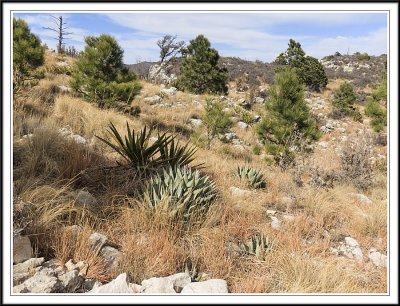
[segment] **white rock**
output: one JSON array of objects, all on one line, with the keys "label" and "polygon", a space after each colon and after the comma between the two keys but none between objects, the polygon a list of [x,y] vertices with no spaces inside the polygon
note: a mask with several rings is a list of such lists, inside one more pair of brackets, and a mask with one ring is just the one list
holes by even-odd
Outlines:
[{"label": "white rock", "polygon": [[30,134],[24,135],[21,137],[24,139],[30,139],[35,135],[31,133]]},{"label": "white rock", "polygon": [[274,215],[278,212],[276,210],[266,210],[267,215]]},{"label": "white rock", "polygon": [[327,149],[328,147],[328,143],[324,141],[322,141],[317,144],[323,149]]},{"label": "white rock", "polygon": [[232,195],[239,196],[248,196],[252,194],[251,191],[245,190],[235,187],[231,186],[233,187],[230,187],[230,191]]},{"label": "white rock", "polygon": [[260,121],[261,121],[261,116],[257,115],[256,114],[253,118],[253,122],[256,123]]},{"label": "white rock", "polygon": [[121,252],[114,248],[110,246],[105,246],[101,249],[100,254],[104,259],[107,266],[108,267],[111,269],[115,268],[122,257],[122,252]]},{"label": "white rock", "polygon": [[338,131],[342,133],[346,132],[346,129],[342,127],[340,127],[336,129],[338,130]]},{"label": "white rock", "polygon": [[178,273],[167,277],[167,279],[171,280],[172,281],[174,290],[178,293],[180,293],[185,286],[191,283],[191,276],[186,273]]},{"label": "white rock", "polygon": [[142,291],[142,286],[134,283],[129,283],[129,287],[133,290],[134,293],[141,293]]},{"label": "white rock", "polygon": [[352,197],[357,199],[360,203],[364,204],[368,204],[369,205],[373,203],[368,197],[363,194],[361,194],[351,193],[350,196],[352,196]]},{"label": "white rock", "polygon": [[33,256],[33,250],[31,246],[31,243],[28,237],[24,236],[20,236],[19,234],[13,237],[13,262],[14,264],[23,262],[29,259]]},{"label": "white rock", "polygon": [[119,276],[109,283],[98,287],[94,287],[89,293],[135,293],[133,289],[129,286],[127,274],[125,273],[119,275]]},{"label": "white rock", "polygon": [[103,247],[107,240],[107,236],[104,235],[99,233],[94,233],[89,236],[89,243],[91,247],[94,251],[98,251],[99,250]]},{"label": "white rock", "polygon": [[79,144],[86,144],[87,142],[87,140],[83,137],[79,135],[75,134],[71,134],[73,135],[69,135],[68,138],[72,139],[74,141]]},{"label": "white rock", "polygon": [[162,101],[162,98],[160,96],[156,95],[155,95],[151,97],[148,97],[144,98],[144,101],[149,104],[152,105],[153,105]]},{"label": "white rock", "polygon": [[60,93],[68,93],[73,91],[71,87],[69,87],[62,85],[58,85],[57,88]]},{"label": "white rock", "polygon": [[31,258],[27,260],[22,263],[17,264],[13,266],[13,273],[21,273],[30,272],[35,268],[43,264],[44,262],[44,258],[42,257],[40,258]]},{"label": "white rock", "polygon": [[168,88],[170,89],[161,89],[161,91],[160,92],[164,94],[171,95],[171,96],[176,94],[177,92],[177,88],[173,87]]},{"label": "white rock", "polygon": [[142,292],[145,293],[177,293],[174,289],[174,284],[172,280],[167,278],[159,277],[155,277],[142,281]]},{"label": "white rock", "polygon": [[345,244],[351,247],[358,247],[359,245],[357,241],[353,238],[349,237],[345,237]]},{"label": "white rock", "polygon": [[237,124],[237,126],[241,129],[246,129],[250,126],[248,124],[242,121],[239,121]]},{"label": "white rock", "polygon": [[355,247],[351,252],[352,254],[355,258],[355,259],[360,261],[363,260],[363,255],[362,251],[359,247]]},{"label": "white rock", "polygon": [[29,278],[20,285],[13,288],[13,293],[50,293],[59,292],[62,288],[62,286],[58,279],[54,276],[50,276],[43,273],[37,272],[33,277]]},{"label": "white rock", "polygon": [[215,294],[219,294],[228,293],[228,287],[226,281],[221,279],[212,279],[205,281],[201,282],[197,282],[191,283],[185,286],[181,292],[181,294],[195,294],[202,293]]},{"label": "white rock", "polygon": [[63,287],[66,292],[75,292],[75,290],[79,288],[82,283],[83,279],[79,276],[79,272],[77,270],[73,270],[63,274],[58,277]]},{"label": "white rock", "polygon": [[14,271],[13,276],[13,286],[16,286],[22,283],[30,277],[31,277],[31,273],[26,272],[22,273],[15,273]]},{"label": "white rock", "polygon": [[279,230],[281,227],[282,222],[277,218],[273,216],[270,216],[271,220],[272,218],[271,226],[274,230],[275,229]]},{"label": "white rock", "polygon": [[79,190],[76,195],[76,202],[82,205],[89,205],[89,206],[97,204],[97,200],[90,192],[83,190]]},{"label": "white rock", "polygon": [[224,134],[225,139],[230,140],[236,139],[237,137],[238,136],[234,133],[232,132],[228,132]]},{"label": "white rock", "polygon": [[202,125],[202,120],[200,119],[191,118],[190,120],[189,118],[189,124],[190,124],[195,127],[198,127]]},{"label": "white rock", "polygon": [[265,99],[261,97],[256,97],[254,101],[256,101],[254,102],[260,104],[264,103]]},{"label": "white rock", "polygon": [[375,249],[370,249],[369,252],[368,257],[375,266],[380,267],[387,267],[387,256],[383,254],[382,254]]}]

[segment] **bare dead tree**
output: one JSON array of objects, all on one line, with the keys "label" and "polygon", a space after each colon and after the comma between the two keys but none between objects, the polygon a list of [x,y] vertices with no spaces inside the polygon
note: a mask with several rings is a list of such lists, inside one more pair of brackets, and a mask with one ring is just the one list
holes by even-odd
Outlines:
[{"label": "bare dead tree", "polygon": [[176,40],[177,36],[167,35],[166,34],[163,38],[157,41],[157,45],[160,49],[160,59],[161,63],[165,63],[166,64],[171,60],[176,57],[176,56],[180,51],[184,45],[185,41],[181,41],[177,42]]},{"label": "bare dead tree", "polygon": [[57,33],[57,37],[54,38],[58,40],[57,51],[59,54],[64,53],[64,49],[63,44],[64,46],[64,40],[67,39],[67,36],[73,34],[72,32],[67,32],[66,30],[70,27],[67,27],[65,21],[63,21],[63,17],[61,16],[57,17],[52,15],[50,16],[54,19],[53,22],[54,22],[56,27],[55,28],[49,27],[44,27],[42,28],[47,29],[53,31]]}]

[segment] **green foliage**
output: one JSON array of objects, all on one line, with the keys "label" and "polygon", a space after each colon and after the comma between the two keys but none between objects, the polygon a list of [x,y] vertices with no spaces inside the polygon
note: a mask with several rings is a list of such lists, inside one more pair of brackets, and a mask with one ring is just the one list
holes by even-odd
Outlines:
[{"label": "green foliage", "polygon": [[136,81],[136,75],[130,72],[123,64],[123,50],[112,36],[106,35],[100,35],[99,37],[89,36],[85,38],[86,45],[84,50],[79,56],[76,62],[72,75],[71,87],[81,93],[89,100],[97,103],[101,107],[109,107],[114,105],[118,101],[129,103],[140,91],[141,87]]},{"label": "green foliage", "polygon": [[320,137],[315,120],[310,117],[309,109],[304,98],[304,89],[295,72],[291,69],[286,67],[279,72],[276,76],[274,85],[270,87],[268,100],[265,103],[268,115],[264,117],[260,123],[256,125],[256,130],[260,138],[266,145],[266,151],[274,156],[276,162],[283,166],[288,165],[295,155],[290,150],[290,146],[297,146],[304,141],[312,141],[316,140]]},{"label": "green foliage", "polygon": [[210,47],[210,42],[203,35],[199,35],[195,39],[190,41],[190,43],[187,47],[182,49],[182,53],[185,58],[180,67],[180,76],[177,82],[177,87],[183,91],[188,91],[197,94],[202,94],[206,93],[215,94],[226,94],[228,89],[226,84],[228,80],[228,71],[224,68],[218,67],[219,54],[216,50]]},{"label": "green foliage", "polygon": [[175,140],[175,136],[167,136],[166,133],[159,135],[152,145],[149,142],[152,130],[148,130],[145,128],[135,135],[135,131],[130,129],[130,128],[127,122],[127,135],[122,137],[118,131],[112,123],[110,123],[108,133],[114,141],[114,143],[97,136],[96,137],[114,149],[117,153],[123,157],[127,165],[131,166],[139,170],[154,170],[160,167],[175,166],[185,166],[190,164],[194,159],[194,155],[197,150],[193,147],[189,147],[188,144],[181,146]]},{"label": "green foliage", "polygon": [[202,176],[198,170],[194,171],[186,167],[181,168],[177,167],[171,167],[166,170],[164,169],[162,174],[154,177],[149,180],[146,185],[143,197],[145,202],[153,208],[167,211],[170,216],[175,217],[182,217],[187,220],[194,216],[201,216],[207,211],[210,205],[217,195],[217,190],[214,182],[207,176]]},{"label": "green foliage", "polygon": [[256,234],[251,237],[248,241],[239,243],[239,246],[246,254],[254,256],[262,260],[264,259],[266,253],[270,251],[272,249],[273,245],[272,241],[270,241],[269,237],[261,234]]},{"label": "green foliage", "polygon": [[263,188],[267,187],[265,182],[264,177],[261,171],[257,169],[255,169],[247,165],[246,166],[238,167],[235,174],[241,181],[247,181],[248,185],[253,188],[257,189],[259,188]]},{"label": "green foliage", "polygon": [[215,136],[219,134],[223,134],[229,131],[233,124],[233,123],[228,114],[224,112],[222,103],[218,101],[214,101],[207,99],[206,101],[205,112],[203,116],[202,115],[202,120],[207,132],[208,146],[210,148],[211,141]]},{"label": "green foliage", "polygon": [[354,105],[356,101],[356,94],[351,84],[345,81],[334,93],[333,101],[333,105],[334,109],[338,115],[338,117],[352,116],[355,121],[360,121],[362,118],[361,113],[358,112]]},{"label": "green foliage", "polygon": [[243,108],[239,106],[234,106],[234,110],[237,115],[239,116],[240,120],[244,122],[249,125],[253,123],[253,116],[251,112],[246,110]]},{"label": "green foliage", "polygon": [[262,147],[260,145],[256,144],[257,145],[254,145],[252,149],[253,153],[253,154],[258,155],[262,154],[261,153]]},{"label": "green foliage", "polygon": [[13,79],[14,91],[28,79],[35,77],[32,71],[44,63],[44,53],[45,49],[41,45],[40,39],[35,35],[31,33],[27,24],[24,20],[13,18]]},{"label": "green foliage", "polygon": [[366,53],[362,53],[356,52],[358,53],[355,53],[357,59],[362,61],[365,60],[369,60],[370,58],[370,56]]},{"label": "green foliage", "polygon": [[[300,80],[312,90],[319,91],[325,88],[328,81],[324,68],[320,62],[315,58],[310,56],[306,56],[301,46],[301,44],[292,39],[290,39],[287,50],[279,55],[275,61],[279,66],[289,66],[295,70]],[[278,66],[277,73],[283,68],[279,67]]]},{"label": "green foliage", "polygon": [[386,74],[381,83],[376,86],[372,94],[372,97],[369,98],[365,110],[366,115],[372,118],[371,124],[375,132],[381,132],[387,124],[387,110],[385,106],[387,102],[387,81]]}]

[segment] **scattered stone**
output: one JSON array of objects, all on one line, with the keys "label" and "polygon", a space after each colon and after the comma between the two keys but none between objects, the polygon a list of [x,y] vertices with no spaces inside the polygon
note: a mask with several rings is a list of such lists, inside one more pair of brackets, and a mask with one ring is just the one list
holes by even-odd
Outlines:
[{"label": "scattered stone", "polygon": [[242,121],[239,121],[237,124],[237,126],[241,129],[246,129],[250,126],[248,124]]},{"label": "scattered stone", "polygon": [[180,293],[185,286],[191,283],[191,276],[186,273],[178,273],[167,277],[171,282],[172,280],[174,290],[178,293]]},{"label": "scattered stone", "polygon": [[30,139],[35,135],[31,133],[29,134],[23,135],[22,138],[25,139]]},{"label": "scattered stone", "polygon": [[261,97],[256,97],[254,100],[255,103],[260,104],[264,103],[265,99]]},{"label": "scattered stone", "polygon": [[69,93],[73,91],[71,87],[69,87],[62,85],[58,85],[57,88],[58,92],[63,93]]},{"label": "scattered stone", "polygon": [[267,215],[274,215],[278,212],[276,210],[266,210]]},{"label": "scattered stone", "polygon": [[352,197],[357,199],[360,203],[369,205],[373,203],[368,197],[363,194],[350,193],[350,197],[351,195]]},{"label": "scattered stone", "polygon": [[83,137],[79,135],[73,134],[74,135],[70,135],[68,138],[72,139],[74,141],[79,144],[83,144],[83,145],[87,143],[87,140]]},{"label": "scattered stone", "polygon": [[232,195],[237,196],[248,196],[252,194],[251,191],[245,190],[232,186],[231,188],[230,186],[230,191]]},{"label": "scattered stone", "polygon": [[126,273],[124,273],[119,275],[119,276],[109,283],[101,286],[94,286],[94,288],[88,293],[135,293],[131,287],[128,282],[128,277]]},{"label": "scattered stone", "polygon": [[31,246],[31,243],[28,237],[24,236],[20,236],[19,234],[13,237],[13,263],[15,264],[23,262],[29,259],[33,256],[33,250]]},{"label": "scattered stone", "polygon": [[368,257],[375,266],[380,267],[387,267],[387,256],[379,252],[374,248],[373,248],[369,250],[369,252]]},{"label": "scattered stone", "polygon": [[354,247],[352,251],[351,251],[356,260],[361,261],[363,260],[363,255],[362,251],[359,247],[355,247],[355,249]]},{"label": "scattered stone", "polygon": [[159,277],[155,277],[142,281],[142,291],[140,292],[147,293],[177,293],[174,289],[174,284],[172,280],[167,278]]},{"label": "scattered stone", "polygon": [[162,101],[162,98],[160,96],[156,95],[155,95],[151,97],[148,97],[144,98],[144,101],[149,104],[152,105],[156,104]]},{"label": "scattered stone", "polygon": [[349,237],[345,237],[345,244],[351,247],[358,247],[359,245],[357,241],[353,238]]},{"label": "scattered stone", "polygon": [[256,114],[253,118],[253,123],[256,123],[261,121],[261,116],[257,115]]},{"label": "scattered stone", "polygon": [[134,283],[129,283],[129,287],[132,289],[133,293],[141,293],[142,291],[143,286],[142,288],[142,286]]},{"label": "scattered stone", "polygon": [[336,129],[338,130],[338,131],[342,133],[346,132],[346,129],[342,127],[340,127]]},{"label": "scattered stone", "polygon": [[164,94],[171,96],[176,95],[177,91],[177,88],[173,87],[168,88],[170,89],[165,89],[165,88],[160,91],[163,95]]},{"label": "scattered stone", "polygon": [[60,281],[54,276],[50,276],[44,273],[37,272],[34,276],[29,278],[21,284],[13,288],[13,293],[50,293],[59,292],[62,288]]},{"label": "scattered stone", "polygon": [[122,252],[121,252],[114,248],[110,246],[105,246],[101,249],[100,254],[104,259],[106,264],[106,266],[110,269],[112,269],[116,267],[119,261],[122,257]]},{"label": "scattered stone", "polygon": [[63,274],[59,276],[59,279],[66,292],[74,292],[80,287],[82,283],[82,279],[79,275],[79,271],[74,270]]},{"label": "scattered stone", "polygon": [[233,132],[228,132],[223,135],[223,136],[226,140],[230,141],[237,138],[237,135]]},{"label": "scattered stone", "polygon": [[62,61],[58,62],[57,61],[56,65],[62,67],[69,67],[70,66],[68,62]]},{"label": "scattered stone", "polygon": [[182,289],[181,294],[187,294],[206,293],[211,294],[228,293],[228,287],[226,281],[221,279],[212,279],[205,281],[201,282],[197,282],[191,283],[187,285]]},{"label": "scattered stone", "polygon": [[90,205],[88,206],[94,205],[98,203],[96,198],[89,192],[84,190],[78,190],[76,194],[76,201],[78,204],[85,205]]},{"label": "scattered stone", "polygon": [[202,125],[202,120],[200,119],[191,118],[190,120],[189,118],[189,124],[190,124],[195,127],[198,127]]},{"label": "scattered stone", "polygon": [[281,224],[282,224],[280,220],[277,218],[273,216],[270,216],[271,220],[272,218],[271,227],[274,229],[279,230],[281,228]]},{"label": "scattered stone", "polygon": [[25,273],[32,272],[34,268],[35,268],[43,264],[44,262],[44,258],[42,257],[40,258],[31,258],[21,263],[17,264],[13,266],[13,273]]},{"label": "scattered stone", "polygon": [[89,240],[90,245],[93,251],[94,250],[96,252],[100,250],[105,244],[107,240],[107,236],[104,235],[99,233],[94,233],[90,235]]},{"label": "scattered stone", "polygon": [[322,141],[317,144],[323,149],[327,149],[328,147],[328,143],[324,141]]}]

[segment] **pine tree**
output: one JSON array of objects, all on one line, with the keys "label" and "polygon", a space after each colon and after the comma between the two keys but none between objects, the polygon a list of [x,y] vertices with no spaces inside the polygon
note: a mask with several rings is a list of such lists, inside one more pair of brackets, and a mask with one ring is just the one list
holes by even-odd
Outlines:
[{"label": "pine tree", "polygon": [[182,90],[191,92],[196,94],[211,93],[209,94],[227,93],[228,88],[227,87],[228,74],[227,69],[218,67],[219,54],[216,50],[210,47],[210,42],[203,35],[199,35],[195,39],[190,41],[190,43],[186,48],[182,49],[182,53],[185,58],[180,68],[180,76],[177,83],[177,87]]},{"label": "pine tree", "polygon": [[123,50],[112,36],[103,34],[98,37],[93,36],[89,36],[85,38],[86,45],[84,50],[77,59],[75,68],[73,72],[71,86],[76,90],[84,95],[88,100],[97,102],[100,107],[112,106],[116,101],[120,101],[128,103],[139,93],[141,87],[136,81],[136,75],[130,72],[123,64]]},{"label": "pine tree", "polygon": [[334,93],[333,102],[332,102],[334,109],[334,117],[341,118],[347,116],[352,116],[354,120],[359,121],[361,120],[361,113],[357,110],[355,106],[356,98],[356,93],[352,85],[348,82],[344,82],[344,83],[340,85],[338,89]]},{"label": "pine tree", "polygon": [[[301,46],[301,44],[292,39],[290,39],[287,50],[279,55],[274,62],[280,66],[289,66],[295,70],[300,80],[312,90],[319,91],[326,87],[328,80],[324,68],[320,62],[316,58],[306,55]],[[278,68],[277,72],[282,68]]]},{"label": "pine tree", "polygon": [[312,141],[316,140],[320,137],[315,120],[310,117],[309,109],[304,98],[304,89],[294,70],[286,67],[276,74],[275,83],[269,90],[269,97],[265,104],[268,114],[257,126],[257,132],[262,141],[265,143],[267,152],[273,155],[276,162],[284,166],[288,165],[294,157],[293,148],[299,145],[301,141]]},{"label": "pine tree", "polygon": [[33,77],[32,71],[40,66],[44,63],[44,47],[42,47],[40,39],[35,35],[31,33],[27,24],[24,20],[13,18],[13,68],[14,90],[25,82],[24,81]]}]

